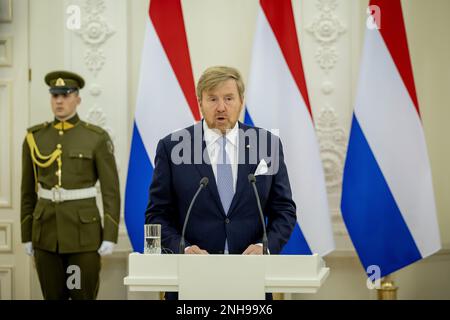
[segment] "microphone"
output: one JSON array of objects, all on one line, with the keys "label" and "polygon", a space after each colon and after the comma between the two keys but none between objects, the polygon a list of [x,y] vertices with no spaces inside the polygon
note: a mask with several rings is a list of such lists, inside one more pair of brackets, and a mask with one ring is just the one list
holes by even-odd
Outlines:
[{"label": "microphone", "polygon": [[209,180],[207,177],[203,177],[200,181],[199,186],[194,196],[191,201],[190,205],[187,212],[182,231],[179,247],[179,252],[180,254],[184,254],[185,248],[185,232],[190,213],[194,203],[198,195],[203,188],[207,186]]},{"label": "microphone", "polygon": [[261,220],[263,228],[263,237],[262,241],[263,245],[263,255],[267,255],[268,254],[267,250],[268,246],[268,240],[267,236],[265,223],[260,201],[258,193],[256,186],[256,177],[251,172],[248,176],[248,179],[251,184],[253,188],[257,203]]}]

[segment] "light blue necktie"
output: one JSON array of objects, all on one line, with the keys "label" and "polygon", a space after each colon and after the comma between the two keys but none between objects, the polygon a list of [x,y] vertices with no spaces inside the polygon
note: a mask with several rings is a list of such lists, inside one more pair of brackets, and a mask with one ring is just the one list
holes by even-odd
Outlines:
[{"label": "light blue necktie", "polygon": [[232,169],[230,161],[226,151],[226,137],[222,136],[219,140],[220,149],[219,150],[219,155],[217,165],[217,185],[219,194],[221,201],[225,214],[227,214],[231,204],[234,195],[233,180]]},{"label": "light blue necktie", "polygon": [[[226,151],[226,138],[224,134],[219,140],[220,149],[219,150],[219,155],[217,165],[217,186],[220,198],[225,214],[228,215],[228,211],[230,207],[234,194],[233,180],[232,169],[230,161]],[[225,245],[225,253],[228,253],[228,243],[226,240]]]}]

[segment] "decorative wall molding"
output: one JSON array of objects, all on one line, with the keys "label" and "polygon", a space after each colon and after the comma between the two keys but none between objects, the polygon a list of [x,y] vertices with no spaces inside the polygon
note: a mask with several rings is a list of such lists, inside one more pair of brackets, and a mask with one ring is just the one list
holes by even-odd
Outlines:
[{"label": "decorative wall molding", "polygon": [[[128,31],[129,16],[127,12],[131,6],[128,2],[111,0],[65,0],[72,4],[81,6],[81,24],[78,30],[68,30],[64,35],[72,41],[67,41],[64,54],[67,58],[67,64],[75,67],[85,78],[87,84],[83,99],[82,118],[89,122],[102,128],[108,133],[114,145],[117,168],[121,182],[126,181],[125,170],[128,157],[128,128],[123,125],[129,114],[128,107],[128,82],[127,77],[117,77],[117,74],[126,75],[129,71],[127,64],[123,64],[129,57],[129,51],[123,43],[128,43]],[[128,253],[131,249],[124,225],[123,218],[119,226],[119,242],[116,249]],[[101,212],[103,212],[101,195],[99,191],[97,199],[97,203]],[[96,188],[101,189],[98,183]],[[118,92],[116,88],[122,88]]]},{"label": "decorative wall molding", "polygon": [[95,48],[93,49],[87,49],[84,57],[85,63],[89,70],[93,72],[94,76],[96,76],[103,66],[105,64],[106,58],[102,49],[99,49]]},{"label": "decorative wall molding", "polygon": [[[341,190],[342,176],[345,157],[347,139],[343,121],[338,116],[336,108],[341,112],[344,105],[339,106],[337,101],[346,101],[342,90],[348,84],[338,82],[338,77],[332,72],[339,61],[340,52],[346,52],[348,48],[347,43],[342,37],[347,31],[347,26],[336,13],[338,6],[343,5],[345,12],[345,5],[337,0],[317,0],[308,7],[308,14],[313,18],[306,25],[305,29],[311,36],[310,41],[310,63],[315,62],[323,72],[323,76],[315,76],[316,81],[315,85],[317,89],[316,104],[320,108],[315,118],[316,132],[317,132],[329,199],[330,208],[333,213],[339,211],[339,197]],[[345,15],[346,22],[350,15]],[[345,58],[342,62],[345,67]]]},{"label": "decorative wall molding", "polygon": [[[97,106],[97,104],[94,104],[91,109],[89,109],[86,119],[89,122],[102,128],[109,134],[110,138],[112,141],[114,146],[116,146],[116,136],[113,130],[110,126],[107,125],[107,116],[103,109]],[[119,162],[117,160],[117,153],[115,153],[116,158],[116,162],[117,168],[120,174],[120,172],[121,168]]]},{"label": "decorative wall molding", "polygon": [[0,221],[0,252],[2,253],[7,252],[11,252],[12,250],[12,230],[13,222],[11,221]]},{"label": "decorative wall molding", "polygon": [[100,47],[116,32],[113,28],[106,20],[102,14],[107,9],[104,0],[87,0],[84,6],[84,10],[86,14],[82,15],[85,17],[82,22],[80,30],[75,32],[80,36],[87,48],[85,49],[84,60],[86,66],[93,74],[95,78],[106,63],[106,57],[104,52]]},{"label": "decorative wall molding", "polygon": [[13,267],[11,266],[0,266],[0,300],[12,300],[13,298]]},{"label": "decorative wall molding", "polygon": [[324,80],[326,81],[323,81],[321,86],[321,90],[324,95],[328,95],[332,93],[334,90],[334,86],[332,82],[328,80]]},{"label": "decorative wall molding", "polygon": [[96,83],[92,84],[89,88],[89,92],[92,96],[96,97],[100,95],[102,92],[102,87],[98,84],[94,84]]},{"label": "decorative wall molding", "polygon": [[318,0],[316,6],[320,11],[314,18],[314,20],[306,29],[314,38],[318,44],[315,55],[315,59],[319,66],[327,73],[332,69],[333,69],[339,58],[339,53],[334,44],[347,29],[345,25],[337,16],[334,12],[338,5],[337,0]]},{"label": "decorative wall molding", "polygon": [[12,36],[6,36],[0,35],[0,67],[11,66],[12,66],[13,61],[12,60]]},{"label": "decorative wall molding", "polygon": [[[86,0],[83,7],[84,11],[81,27],[76,33],[82,40],[84,45],[84,63],[89,71],[93,73],[94,79],[98,75],[105,65],[107,58],[105,51],[101,48],[109,38],[113,36],[116,32],[113,27],[104,16],[106,9],[106,4],[104,0]],[[115,136],[111,127],[107,125],[107,117],[105,112],[94,102],[87,115],[87,121],[101,127],[106,130],[115,145]],[[102,92],[102,85],[91,81],[88,92],[95,100],[100,99]]]},{"label": "decorative wall molding", "polygon": [[336,111],[331,106],[326,106],[320,111],[318,119],[316,117],[316,131],[318,136],[320,147],[320,151],[323,164],[327,188],[329,193],[334,193],[339,192],[341,188],[343,169],[345,158],[347,139],[345,133],[345,131],[339,123]]},{"label": "decorative wall molding", "polygon": [[114,138],[115,136],[113,131],[112,128],[107,125],[107,116],[103,109],[94,104],[89,110],[86,118],[88,122],[89,122],[102,128],[106,131],[107,131],[114,143]]},{"label": "decorative wall molding", "polygon": [[13,16],[12,7],[12,0],[0,0],[0,23],[8,22],[12,22],[12,14]]},{"label": "decorative wall molding", "polygon": [[87,120],[91,123],[100,127],[105,128],[106,124],[106,115],[103,110],[96,105],[94,105],[88,112],[87,116]]},{"label": "decorative wall molding", "polygon": [[11,166],[12,162],[11,142],[12,136],[11,130],[12,130],[11,124],[12,108],[12,81],[0,80],[0,178],[1,176],[0,185],[0,208],[4,207],[9,208],[12,204],[11,196],[12,184],[11,174],[12,170]]}]

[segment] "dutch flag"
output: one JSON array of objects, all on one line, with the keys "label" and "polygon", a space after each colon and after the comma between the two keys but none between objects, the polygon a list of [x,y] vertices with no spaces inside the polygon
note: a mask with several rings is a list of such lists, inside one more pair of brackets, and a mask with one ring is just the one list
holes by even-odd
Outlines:
[{"label": "dutch flag", "polygon": [[151,0],[149,10],[149,18],[147,23],[143,48],[134,124],[125,194],[125,220],[130,240],[134,251],[142,252],[144,244],[144,214],[148,201],[148,189],[150,185],[154,166],[154,160],[158,140],[176,130],[191,125],[196,121],[201,120],[195,93],[195,89],[180,0]]},{"label": "dutch flag", "polygon": [[343,190],[341,207],[344,220],[355,248],[365,269],[373,265],[380,267],[380,276],[384,276],[432,254],[441,248],[433,191],[431,174],[411,65],[400,0],[379,1],[370,2],[370,9],[377,13],[377,17],[370,17],[372,23],[376,28],[366,30],[358,87],[344,173]]},{"label": "dutch flag", "polygon": [[291,0],[260,0],[256,32],[253,49],[247,96],[246,122],[263,128],[279,130],[279,134],[282,141],[294,200],[297,205],[297,219],[298,223],[290,240],[284,248],[282,253],[289,254],[306,254],[317,253],[323,256],[334,249],[334,245],[323,169],[319,152],[302,64],[292,7]]}]

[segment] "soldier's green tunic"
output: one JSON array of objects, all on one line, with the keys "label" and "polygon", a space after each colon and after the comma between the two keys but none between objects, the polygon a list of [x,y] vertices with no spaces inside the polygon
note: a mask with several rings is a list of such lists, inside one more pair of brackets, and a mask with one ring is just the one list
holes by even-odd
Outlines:
[{"label": "soldier's green tunic", "polygon": [[[69,119],[62,122],[56,119],[50,123],[45,123],[29,128],[23,145],[21,199],[21,221],[22,243],[32,242],[36,267],[44,299],[95,299],[99,288],[100,257],[98,251],[102,241],[117,242],[120,211],[120,196],[118,176],[114,155],[113,145],[107,132],[99,127],[83,122],[76,114]],[[46,75],[45,80],[52,95],[52,107],[58,108],[57,103],[71,99],[84,85],[84,79],[76,73],[65,71],[53,71]],[[103,224],[96,202],[95,184],[99,181],[103,207]],[[76,110],[76,105],[62,105],[67,111]],[[75,281],[70,285],[72,275]]]},{"label": "soldier's green tunic", "polygon": [[[95,198],[55,202],[45,199],[37,199],[34,170],[29,146],[26,140],[23,145],[22,170],[22,184],[21,188],[22,200],[21,216],[22,242],[33,241],[33,247],[51,252],[66,253],[74,253],[96,251],[99,247],[102,240],[117,241],[120,212],[120,198],[118,177],[114,155],[113,145],[106,131],[98,127],[80,120],[77,114],[63,124],[57,120],[52,123],[46,123],[32,127],[28,131],[33,134],[38,149],[42,155],[51,154],[60,144],[62,152],[61,185],[64,189],[80,189],[93,187],[99,179],[103,205],[103,230]],[[51,189],[58,184],[58,166],[56,161],[46,169],[36,166],[38,183],[45,189]]]}]

